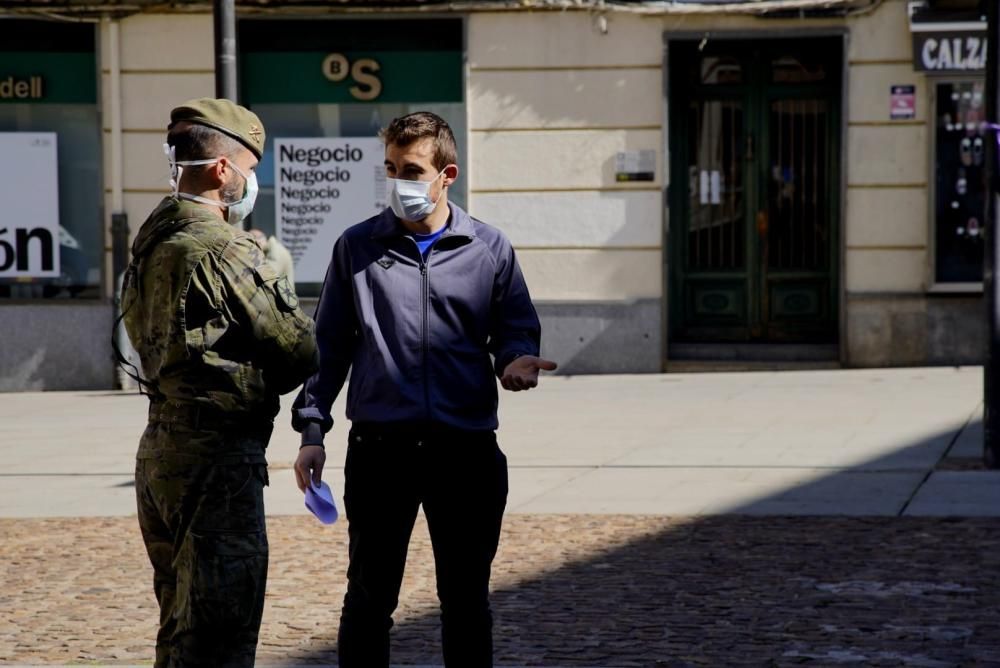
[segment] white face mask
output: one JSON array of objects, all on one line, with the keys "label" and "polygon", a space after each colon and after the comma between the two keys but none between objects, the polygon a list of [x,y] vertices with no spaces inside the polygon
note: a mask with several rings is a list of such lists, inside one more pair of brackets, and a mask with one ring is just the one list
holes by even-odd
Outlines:
[{"label": "white face mask", "polygon": [[225,202],[211,199],[192,194],[179,192],[179,185],[184,166],[207,165],[217,163],[222,158],[184,161],[177,161],[175,157],[175,147],[164,143],[164,151],[168,158],[171,171],[170,183],[174,195],[181,198],[227,209],[227,219],[230,224],[235,225],[239,224],[252,212],[258,192],[258,185],[255,171],[247,176],[232,160],[228,163],[246,182],[244,193],[241,199],[234,202]]},{"label": "white face mask", "polygon": [[432,181],[416,181],[388,178],[386,180],[390,188],[389,199],[390,206],[397,217],[407,221],[416,222],[422,220],[432,213],[437,206],[438,200],[430,200],[430,189],[434,182],[444,174],[443,169]]}]

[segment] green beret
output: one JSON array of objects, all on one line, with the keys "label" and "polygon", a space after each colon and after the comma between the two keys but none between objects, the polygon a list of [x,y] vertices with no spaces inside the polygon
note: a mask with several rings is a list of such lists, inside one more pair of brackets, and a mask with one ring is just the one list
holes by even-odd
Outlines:
[{"label": "green beret", "polygon": [[239,141],[249,149],[258,159],[262,158],[265,136],[263,125],[258,116],[251,111],[226,99],[201,98],[191,100],[172,110],[169,129],[179,122],[187,122],[211,127],[228,135]]}]

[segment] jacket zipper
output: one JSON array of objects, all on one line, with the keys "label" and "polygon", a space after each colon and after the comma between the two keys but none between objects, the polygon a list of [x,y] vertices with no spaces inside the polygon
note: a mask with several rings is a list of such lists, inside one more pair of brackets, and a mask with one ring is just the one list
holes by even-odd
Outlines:
[{"label": "jacket zipper", "polygon": [[422,345],[423,381],[424,386],[425,414],[428,421],[431,419],[431,405],[429,393],[430,392],[429,373],[429,283],[427,263],[421,258],[421,273],[423,306]]}]

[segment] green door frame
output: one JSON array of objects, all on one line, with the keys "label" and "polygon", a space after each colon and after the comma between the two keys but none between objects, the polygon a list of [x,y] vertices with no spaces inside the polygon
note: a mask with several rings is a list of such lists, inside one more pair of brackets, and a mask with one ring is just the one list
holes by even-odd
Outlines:
[{"label": "green door frame", "polygon": [[[691,68],[690,58],[675,64],[670,57],[702,52],[708,36],[704,34],[665,34],[666,139],[670,181],[664,200],[667,205],[665,232],[664,346],[678,339],[684,298],[686,230],[690,217],[688,191],[688,145],[683,132],[691,100],[733,100],[743,104],[743,134],[753,136],[756,157],[743,172],[745,267],[731,278],[744,281],[747,288],[745,321],[741,327],[719,328],[715,339],[734,343],[764,339],[769,342],[795,339],[794,326],[784,331],[772,324],[772,332],[752,331],[756,317],[761,324],[769,321],[765,300],[771,288],[764,279],[767,268],[761,256],[760,237],[755,232],[754,213],[767,209],[770,139],[768,135],[771,101],[804,98],[826,100],[825,208],[829,211],[827,250],[825,319],[821,324],[827,342],[843,343],[843,218],[845,133],[843,112],[846,104],[846,31],[840,29],[775,33],[755,32],[713,34],[707,43],[713,55],[738,55],[744,65],[744,80],[738,85],[691,86],[675,79],[679,67]],[[823,84],[771,84],[767,76],[771,61],[762,55],[781,49],[801,49],[805,55],[818,37],[827,38],[821,49],[839,51],[839,57],[829,57],[830,80]],[[810,279],[790,273],[771,281]],[[807,342],[823,343],[823,336],[801,337]],[[777,47],[775,38],[785,43]]]}]

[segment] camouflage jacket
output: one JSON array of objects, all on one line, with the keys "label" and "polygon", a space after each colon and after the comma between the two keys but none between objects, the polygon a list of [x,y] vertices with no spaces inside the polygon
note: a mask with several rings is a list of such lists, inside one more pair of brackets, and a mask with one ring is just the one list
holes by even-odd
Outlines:
[{"label": "camouflage jacket", "polygon": [[167,196],[143,224],[132,247],[132,258],[122,290],[122,309],[127,333],[141,360],[142,375],[148,383],[152,401],[197,405],[238,418],[240,414],[271,420],[279,410],[278,395],[292,391],[316,370],[318,361],[313,320],[302,312],[288,278],[277,274],[251,237],[196,203]]}]

